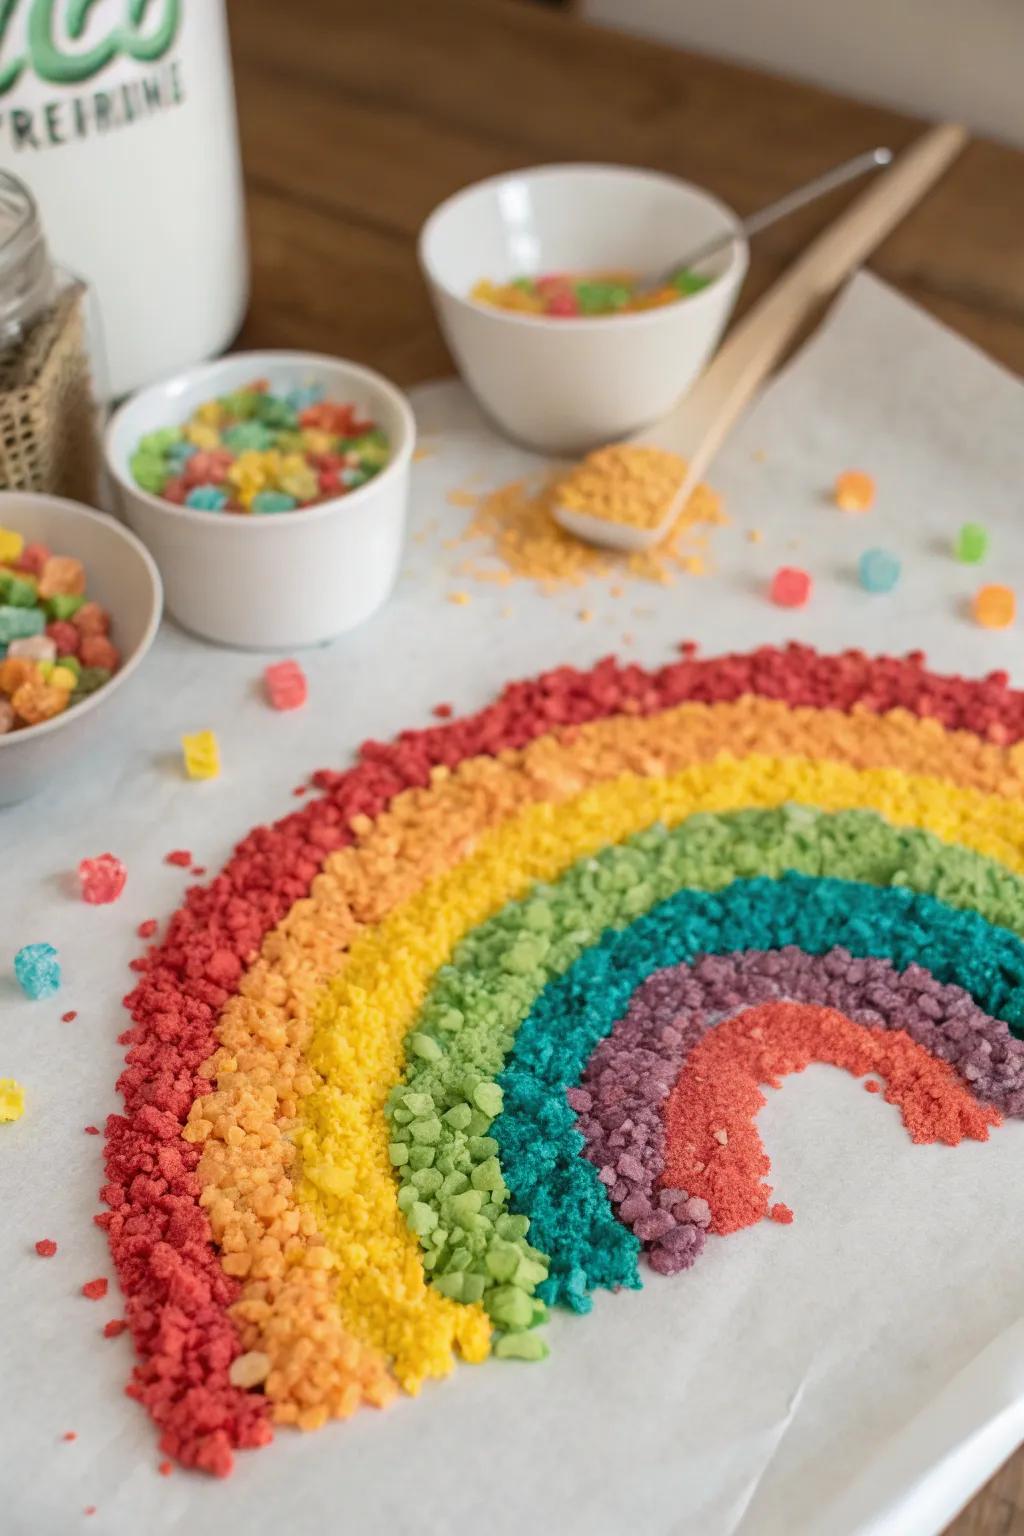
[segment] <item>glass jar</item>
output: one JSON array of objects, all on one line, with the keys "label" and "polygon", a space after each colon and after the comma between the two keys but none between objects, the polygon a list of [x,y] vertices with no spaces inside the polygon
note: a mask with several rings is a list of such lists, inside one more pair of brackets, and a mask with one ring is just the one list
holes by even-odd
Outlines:
[{"label": "glass jar", "polygon": [[0,489],[38,491],[92,503],[97,500],[100,459],[98,398],[101,350],[98,327],[87,285],[52,264],[35,201],[29,189],[11,174],[0,172]]}]

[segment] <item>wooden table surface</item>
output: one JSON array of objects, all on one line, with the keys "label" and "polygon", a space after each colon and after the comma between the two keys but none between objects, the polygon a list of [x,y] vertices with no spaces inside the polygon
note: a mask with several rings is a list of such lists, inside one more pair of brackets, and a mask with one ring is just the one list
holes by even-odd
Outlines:
[{"label": "wooden table surface", "polygon": [[[452,370],[417,271],[414,236],[431,207],[458,187],[484,176],[547,160],[609,160],[657,168],[696,180],[744,214],[856,152],[883,142],[900,149],[921,129],[914,119],[727,64],[590,27],[561,14],[504,0],[314,0],[283,8],[279,0],[231,0],[230,13],[252,249],[252,302],[239,344],[315,349],[363,360],[407,385]],[[870,268],[1005,365],[1024,375],[1024,153],[979,140],[873,258]],[[950,1536],[1024,1536],[1024,1452],[1019,1452],[950,1527]],[[760,293],[849,195],[842,192],[763,234],[755,244],[744,302]]]}]

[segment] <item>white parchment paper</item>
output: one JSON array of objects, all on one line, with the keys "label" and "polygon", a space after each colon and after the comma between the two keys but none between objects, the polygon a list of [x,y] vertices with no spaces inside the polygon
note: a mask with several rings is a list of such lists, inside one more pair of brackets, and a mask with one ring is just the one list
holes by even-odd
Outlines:
[{"label": "white parchment paper", "polygon": [[[547,599],[521,584],[502,590],[454,574],[464,552],[446,547],[469,516],[445,500],[452,486],[498,484],[539,464],[493,436],[457,383],[417,392],[421,431],[435,451],[415,467],[411,539],[395,599],[359,632],[303,657],[313,697],[301,715],[274,715],[260,699],[262,657],[209,649],[167,624],[110,738],[43,798],[0,815],[0,1073],[23,1081],[30,1105],[21,1123],[0,1128],[0,1530],[12,1536],[145,1536],[382,1531],[438,1536],[459,1530],[653,1536],[931,1536],[1024,1436],[1024,1196],[1024,1125],[1007,1124],[985,1145],[913,1147],[892,1108],[841,1073],[818,1067],[786,1082],[760,1117],[778,1195],[797,1217],[713,1241],[691,1274],[650,1278],[641,1294],[600,1295],[590,1318],[556,1318],[546,1365],[465,1367],[418,1398],[307,1437],[281,1432],[273,1449],[246,1456],[225,1484],[177,1470],[165,1480],[151,1423],[121,1392],[131,1364],[130,1338],[103,1340],[101,1324],[121,1311],[115,1281],[104,1304],[81,1298],[82,1282],[111,1270],[103,1235],[93,1226],[103,1143],[82,1130],[116,1108],[122,1010],[138,921],[173,910],[188,877],[161,862],[167,849],[185,846],[213,872],[248,828],[292,808],[291,789],[315,766],[345,764],[360,740],[428,722],[433,704],[450,700],[459,712],[483,705],[504,681],[568,660],[586,665],[613,648],[657,664],[690,636],[711,652],[792,638],[892,652],[924,647],[933,666],[976,674],[1002,666],[1024,685],[1019,629],[989,634],[969,622],[967,600],[981,579],[1009,581],[1024,599],[1024,393],[1018,383],[871,278],[857,279],[808,348],[770,388],[715,467],[734,524],[714,535],[716,574],[665,589],[630,582],[619,599],[601,585]],[[57,1000],[29,1004],[9,979],[9,958],[22,943],[45,939],[59,946],[67,981]],[[91,909],[68,880],[79,858],[109,849],[127,860],[130,883],[117,907]],[[179,734],[208,726],[219,733],[225,770],[217,782],[189,784],[179,771]],[[827,496],[837,470],[859,465],[879,479],[879,506],[866,518],[840,515]],[[765,582],[780,563],[803,563],[815,574],[815,598],[803,612],[785,612],[764,601]],[[905,561],[900,590],[877,599],[855,585],[857,555],[882,544]],[[982,574],[949,558],[951,535],[969,517],[990,527],[994,551]],[[38,1260],[32,1243],[45,1235],[60,1244],[55,1259]],[[444,601],[454,589],[472,593],[462,608]]]}]

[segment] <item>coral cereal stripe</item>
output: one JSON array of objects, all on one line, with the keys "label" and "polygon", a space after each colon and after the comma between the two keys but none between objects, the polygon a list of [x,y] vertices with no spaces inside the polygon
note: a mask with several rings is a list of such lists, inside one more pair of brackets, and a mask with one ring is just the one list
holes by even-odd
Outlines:
[{"label": "coral cereal stripe", "polygon": [[762,1181],[771,1168],[756,1127],[756,1116],[766,1102],[761,1086],[780,1087],[782,1077],[817,1062],[840,1067],[859,1077],[872,1071],[887,1080],[886,1101],[898,1106],[912,1141],[956,1145],[966,1137],[987,1141],[989,1127],[1002,1123],[999,1114],[978,1102],[946,1062],[936,1059],[901,1030],[870,1029],[829,1008],[776,1001],[750,1009],[713,1027],[693,1049],[668,1100],[665,1115],[666,1153],[662,1184],[683,1189],[709,1203],[712,1232],[727,1235],[766,1217],[772,1188]]},{"label": "coral cereal stripe", "polygon": [[119,1081],[125,1112],[108,1120],[104,1217],[139,1359],[129,1391],[143,1402],[161,1430],[163,1448],[186,1463],[223,1475],[231,1469],[234,1448],[264,1444],[269,1437],[267,1401],[231,1387],[228,1370],[241,1345],[226,1312],[239,1288],[221,1269],[195,1180],[196,1150],[172,1146],[195,1097],[206,1087],[197,1070],[216,1047],[215,1019],[268,932],[308,890],[326,854],[351,842],[349,820],[358,813],[375,818],[399,791],[428,782],[432,767],[524,745],[553,726],[579,724],[622,712],[645,716],[686,700],[716,702],[754,694],[796,705],[879,711],[900,707],[1004,746],[1024,737],[1024,695],[1007,688],[1004,675],[978,683],[928,673],[921,657],[872,659],[857,651],[830,657],[796,646],[700,661],[691,656],[655,672],[606,660],[588,672],[561,667],[536,679],[508,685],[496,702],[478,714],[420,732],[405,732],[390,745],[368,743],[354,769],[316,776],[324,795],[278,823],[249,832],[219,875],[204,889],[193,889],[146,960],[144,977],[125,1001],[132,1014],[126,1067]]}]

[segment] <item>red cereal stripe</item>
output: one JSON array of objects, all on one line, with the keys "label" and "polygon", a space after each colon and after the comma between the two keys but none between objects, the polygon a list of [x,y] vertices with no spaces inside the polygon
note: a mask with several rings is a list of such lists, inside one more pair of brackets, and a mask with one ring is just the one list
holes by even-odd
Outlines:
[{"label": "red cereal stripe", "polygon": [[[125,1001],[134,1022],[122,1038],[128,1053],[119,1084],[126,1112],[108,1119],[103,1214],[139,1360],[128,1392],[144,1403],[161,1430],[161,1449],[185,1463],[224,1475],[231,1469],[233,1449],[264,1444],[272,1435],[264,1398],[232,1387],[227,1372],[240,1347],[227,1311],[238,1293],[237,1283],[224,1275],[198,1195],[198,1147],[180,1139],[193,1100],[209,1088],[197,1069],[215,1048],[218,1016],[270,928],[305,894],[327,855],[352,841],[349,825],[355,815],[377,817],[398,792],[426,785],[434,765],[454,766],[467,757],[519,748],[550,730],[623,713],[646,715],[689,701],[715,703],[750,693],[800,706],[881,712],[898,707],[1004,745],[1024,738],[1024,693],[1009,689],[1005,673],[993,673],[981,683],[929,673],[922,654],[872,660],[859,650],[829,657],[797,645],[700,660],[687,642],[681,659],[653,673],[608,657],[586,673],[566,666],[507,686],[493,704],[474,715],[418,731],[403,731],[392,743],[366,742],[351,770],[319,772],[312,780],[324,793],[274,825],[249,832],[220,874],[204,887],[193,887],[150,957],[132,964],[143,976]],[[192,856],[181,849],[166,861],[189,868]]]}]

